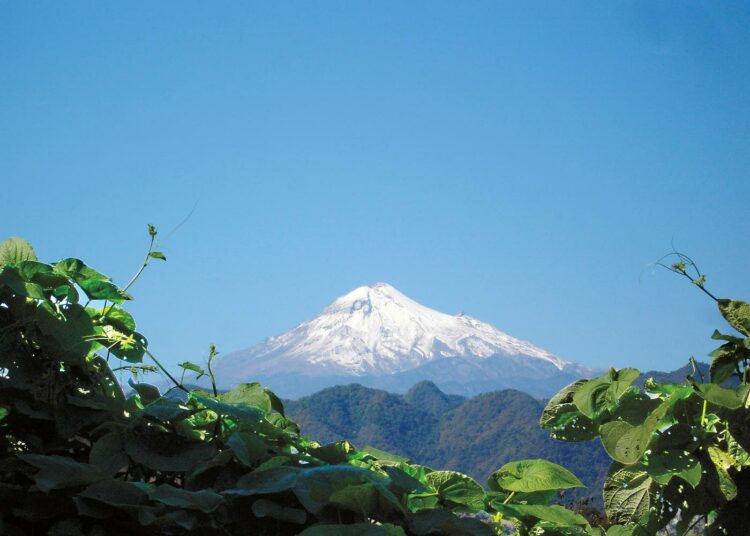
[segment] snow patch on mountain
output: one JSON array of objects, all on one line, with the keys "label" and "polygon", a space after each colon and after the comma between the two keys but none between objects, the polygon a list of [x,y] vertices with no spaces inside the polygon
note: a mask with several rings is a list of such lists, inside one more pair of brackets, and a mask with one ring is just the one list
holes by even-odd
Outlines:
[{"label": "snow patch on mountain", "polygon": [[457,357],[479,359],[501,356],[526,358],[532,361],[548,363],[561,370],[572,364],[526,341],[516,339],[491,325],[466,315],[448,315],[421,305],[386,283],[379,283],[369,286],[362,286],[335,300],[317,316],[284,333],[247,350],[236,352],[218,360],[217,374],[221,377],[244,381],[259,375],[279,374],[284,371],[314,375],[374,376],[393,374],[410,370],[440,359]]}]

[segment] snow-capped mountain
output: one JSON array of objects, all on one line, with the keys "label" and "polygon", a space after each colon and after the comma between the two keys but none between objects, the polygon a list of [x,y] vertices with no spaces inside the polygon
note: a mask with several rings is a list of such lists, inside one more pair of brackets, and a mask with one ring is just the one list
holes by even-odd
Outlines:
[{"label": "snow-capped mountain", "polygon": [[[566,361],[528,342],[517,339],[488,324],[464,314],[450,315],[433,310],[410,299],[388,284],[378,284],[360,287],[337,299],[315,317],[282,334],[246,350],[235,352],[217,360],[216,372],[220,385],[230,387],[244,381],[260,381],[286,397],[302,396],[331,385],[356,382],[403,392],[418,380],[429,379],[450,392],[475,395],[475,386],[489,383],[488,390],[504,387],[512,387],[542,396],[555,391],[570,380],[593,371]],[[529,382],[542,385],[544,379],[550,388],[523,388]]]}]

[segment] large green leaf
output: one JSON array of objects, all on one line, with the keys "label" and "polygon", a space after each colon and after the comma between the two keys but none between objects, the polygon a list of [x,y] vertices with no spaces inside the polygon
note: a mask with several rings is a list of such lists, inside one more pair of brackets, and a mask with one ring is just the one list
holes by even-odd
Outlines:
[{"label": "large green leaf", "polygon": [[638,523],[647,516],[652,505],[653,498],[650,490],[653,480],[642,465],[626,466],[616,463],[611,468],[605,482],[603,495],[606,514],[612,522],[617,524]]},{"label": "large green leaf", "polygon": [[611,385],[611,378],[607,375],[594,379],[588,380],[579,387],[573,396],[573,402],[580,412],[585,416],[591,419],[595,419],[607,410],[607,404],[608,398],[607,394],[608,390]]},{"label": "large green leaf", "polygon": [[318,447],[312,448],[308,450],[309,454],[327,463],[334,464],[340,464],[345,463],[349,460],[349,455],[355,451],[354,447],[347,441],[343,440]]},{"label": "large green leaf", "polygon": [[105,480],[92,484],[77,494],[73,498],[78,511],[79,517],[92,517],[96,519],[108,520],[127,514],[138,519],[144,524],[148,524],[155,517],[154,508],[148,505],[148,496],[141,483],[120,481],[121,480]]},{"label": "large green leaf", "polygon": [[744,466],[750,465],[750,453],[742,447],[738,441],[729,433],[727,433],[727,453],[736,461],[735,465],[738,469]]},{"label": "large green leaf", "polygon": [[283,415],[283,405],[276,395],[268,389],[263,387],[258,383],[242,383],[232,390],[222,394],[218,397],[220,401],[231,404],[239,404],[257,407],[267,413],[273,411],[277,411]]},{"label": "large green leaf", "polygon": [[108,432],[97,440],[93,445],[89,454],[89,463],[97,468],[103,473],[109,476],[113,476],[119,471],[128,466],[129,461],[124,449],[124,439],[122,433],[118,432]]},{"label": "large green leaf", "polygon": [[563,467],[548,461],[540,459],[533,459],[510,462],[506,464],[490,476],[488,483],[491,489],[497,490],[501,489],[519,492],[530,492],[585,487],[575,475]]},{"label": "large green leaf", "polygon": [[406,471],[402,468],[405,464],[401,464],[397,465],[388,465],[382,468],[391,479],[391,486],[396,488],[396,490],[406,493],[429,493],[431,492],[424,481],[424,476],[421,480]]},{"label": "large green leaf", "polygon": [[633,390],[626,391],[620,399],[615,410],[611,413],[611,420],[621,420],[633,425],[640,425],[646,420],[650,413],[658,407],[661,402],[659,398],[651,398],[646,394],[638,392],[634,387]]},{"label": "large green leaf", "polygon": [[37,307],[35,319],[38,327],[42,334],[57,341],[61,350],[67,355],[74,356],[85,356],[93,349],[95,330],[91,317],[81,305],[71,303],[63,308],[62,315],[58,315],[48,307],[42,306]]},{"label": "large green leaf", "polygon": [[266,499],[258,499],[252,503],[252,511],[255,516],[259,518],[267,517],[281,521],[302,525],[307,521],[307,514],[303,509],[288,507]]},{"label": "large green leaf", "polygon": [[409,463],[408,459],[376,448],[368,445],[364,447],[359,449],[359,452],[373,457],[380,461],[399,463]]},{"label": "large green leaf", "polygon": [[111,279],[88,266],[81,260],[73,258],[67,258],[56,263],[53,267],[55,271],[79,283],[85,280],[92,280],[109,281]]},{"label": "large green leaf", "polygon": [[134,383],[132,379],[128,379],[128,383],[138,394],[143,404],[147,405],[161,398],[161,393],[157,387],[146,383]]},{"label": "large green leaf", "polygon": [[746,336],[750,337],[750,304],[739,300],[735,300],[719,299],[718,306],[721,313],[730,325]]},{"label": "large green leaf", "polygon": [[520,519],[528,517],[550,522],[561,528],[578,527],[585,527],[589,525],[585,518],[579,514],[558,505],[542,505],[504,504],[493,501],[492,507],[504,516],[507,517]]},{"label": "large green leaf", "polygon": [[163,513],[159,510],[151,509],[145,512],[143,508],[138,515],[138,521],[142,526],[152,528],[162,534],[190,534],[199,530],[202,532],[207,529],[215,529],[218,525],[215,520],[211,519],[207,521],[197,512],[193,512],[186,510],[174,510]]},{"label": "large green leaf", "polygon": [[484,506],[485,492],[481,485],[471,478],[461,473],[453,471],[435,471],[425,475],[424,479],[426,483],[436,490],[439,500],[444,504],[458,510],[465,509],[471,511],[478,511],[482,510]]},{"label": "large green leaf", "polygon": [[267,456],[268,448],[264,442],[258,435],[248,432],[234,431],[226,443],[230,447],[239,461],[248,467],[252,467]]},{"label": "large green leaf", "polygon": [[55,455],[24,454],[19,457],[24,461],[40,470],[34,476],[35,485],[42,491],[47,492],[54,490],[86,485],[104,479],[105,475],[96,467],[89,464],[77,462],[68,457]]},{"label": "large green leaf", "polygon": [[567,386],[550,399],[543,411],[540,420],[540,427],[549,430],[553,438],[564,441],[587,441],[596,437],[597,429],[592,420],[581,413],[577,406],[573,402],[573,398],[578,389],[590,380],[581,379]]},{"label": "large green leaf", "polygon": [[194,363],[187,361],[180,363],[177,365],[187,371],[189,370],[197,373],[196,380],[201,378],[201,377],[206,375],[205,370],[200,366]]},{"label": "large green leaf", "polygon": [[197,510],[206,513],[212,512],[222,504],[224,503],[224,498],[220,495],[212,490],[208,489],[193,491],[184,490],[167,484],[161,484],[149,493],[149,498],[153,500],[169,506],[191,510]]},{"label": "large green leaf", "polygon": [[7,264],[18,264],[24,261],[36,261],[38,260],[33,248],[25,239],[18,237],[11,237],[0,243],[0,267]]},{"label": "large green leaf", "polygon": [[604,424],[600,427],[601,441],[607,452],[614,460],[627,465],[635,463],[643,456],[654,434],[659,427],[661,421],[673,402],[671,398],[660,403],[640,425],[634,426],[624,421],[611,421]]},{"label": "large green leaf", "polygon": [[728,343],[710,353],[712,360],[709,370],[711,384],[721,384],[736,374],[738,364],[747,358],[748,352],[742,345],[735,343]]},{"label": "large green leaf", "polygon": [[699,484],[702,472],[701,465],[698,459],[685,450],[664,450],[657,452],[653,452],[649,454],[645,466],[648,473],[653,479],[657,483],[664,485],[668,484],[673,477],[677,477],[681,478],[687,482],[694,488]]},{"label": "large green leaf", "polygon": [[10,265],[0,267],[0,286],[6,286],[12,290],[14,294],[23,297],[31,298],[37,300],[48,300],[42,287],[36,283],[25,281],[19,273],[17,267]]},{"label": "large green leaf", "polygon": [[[143,408],[142,414],[149,416],[162,421],[171,421],[178,422],[189,417],[194,414],[196,410],[188,408],[182,404],[179,400],[170,399],[165,397],[162,397],[150,403]],[[193,436],[193,434],[188,435]]]},{"label": "large green leaf", "polygon": [[89,500],[93,500],[105,504],[116,507],[133,506],[144,505],[148,500],[148,496],[141,485],[137,483],[109,479],[94,483],[78,494],[78,497]]},{"label": "large green leaf", "polygon": [[144,336],[137,332],[120,331],[110,324],[106,324],[94,327],[96,335],[95,339],[97,343],[104,347],[114,355],[123,360],[132,363],[141,363],[148,347],[148,342]]},{"label": "large green leaf", "polygon": [[66,283],[68,284],[61,285],[51,290],[51,293],[58,302],[77,303],[79,302],[79,295],[74,284]]},{"label": "large green leaf", "polygon": [[714,446],[711,446],[707,448],[709,456],[717,472],[719,480],[719,485],[722,493],[729,502],[737,497],[738,489],[728,470],[735,464],[735,460],[727,453]]},{"label": "large green leaf", "polygon": [[[557,498],[560,491],[555,489],[556,490],[546,490],[528,493],[524,492],[512,492],[512,502],[516,504],[523,504],[546,505],[556,498]],[[511,495],[507,490],[505,491],[489,492],[498,495],[495,500],[499,499],[502,503]]]},{"label": "large green leaf", "polygon": [[629,389],[631,385],[640,375],[640,371],[633,368],[626,368],[624,369],[617,370],[609,390],[610,399],[610,403],[614,403]]},{"label": "large green leaf", "polygon": [[241,423],[243,423],[253,427],[261,424],[263,420],[264,411],[256,407],[243,404],[234,404],[226,403],[209,396],[203,395],[195,391],[190,393],[190,397],[215,413],[229,416]]},{"label": "large green leaf", "polygon": [[609,528],[606,533],[606,536],[650,536],[640,525],[634,524],[629,524],[625,525],[614,525]]},{"label": "large green leaf", "polygon": [[226,495],[233,495],[246,496],[272,494],[286,491],[294,488],[302,470],[296,467],[282,466],[261,470],[257,470],[247,474],[239,479],[234,489],[229,489],[221,492]]},{"label": "large green leaf", "polygon": [[750,384],[743,384],[734,389],[729,388],[725,388],[715,384],[694,384],[695,389],[701,397],[711,403],[731,409],[738,409],[743,407],[750,391]]},{"label": "large green leaf", "polygon": [[[347,489],[353,491],[353,486],[361,486],[373,488],[378,494],[376,507],[380,511],[397,510],[401,507],[395,496],[387,489],[388,479],[375,472],[352,466],[340,465],[342,466],[326,466],[307,469],[300,474],[294,488],[294,492],[300,502],[307,510],[316,515],[320,513],[335,500],[340,502],[345,495],[339,493],[333,497],[335,493]],[[359,501],[355,506],[336,501],[336,505],[351,506],[358,514]],[[364,488],[360,487],[356,490],[361,496]],[[377,513],[371,511],[366,513],[370,515]]]},{"label": "large green leaf", "polygon": [[97,279],[81,279],[78,284],[90,300],[108,300],[118,304],[123,301],[132,299],[132,297],[120,289],[111,282]]},{"label": "large green leaf", "polygon": [[126,333],[134,332],[136,328],[136,324],[134,319],[130,313],[118,305],[110,305],[105,308],[98,310],[98,320],[103,323],[109,324],[119,331]]},{"label": "large green leaf", "polygon": [[19,274],[23,280],[34,283],[45,289],[55,289],[62,286],[70,286],[70,281],[65,276],[55,273],[51,265],[46,264],[35,261],[23,261],[17,264],[17,269]]},{"label": "large green leaf", "polygon": [[635,463],[641,458],[646,450],[654,432],[650,427],[643,425],[634,426],[622,421],[613,421],[603,424],[600,428],[601,441],[608,454],[615,460],[621,463],[628,465]]},{"label": "large green leaf", "polygon": [[[300,433],[300,428],[294,421],[277,412],[274,412],[266,414],[266,420],[277,429],[286,434],[297,435]],[[301,441],[305,441],[303,438]]]},{"label": "large green leaf", "polygon": [[188,471],[213,455],[216,448],[214,444],[198,441],[190,441],[185,438],[149,427],[145,429],[134,431],[128,434],[125,444],[125,450],[132,460],[154,470],[169,472],[184,472]]},{"label": "large green leaf", "polygon": [[15,287],[16,293],[38,299],[43,299],[44,291],[49,291],[49,294],[55,298],[58,303],[65,301],[69,303],[78,303],[78,293],[73,282],[64,276],[53,271],[52,266],[34,261],[23,261],[17,267],[13,267],[24,282],[22,286],[24,291],[22,293],[18,281],[15,281]]},{"label": "large green leaf", "polygon": [[299,533],[299,536],[405,536],[403,529],[399,526],[388,524],[356,523],[354,524],[317,524],[310,527]]},{"label": "large green leaf", "polygon": [[339,507],[361,514],[365,518],[378,514],[380,495],[377,488],[371,483],[365,483],[346,486],[331,493],[327,500],[334,506]]},{"label": "large green leaf", "polygon": [[595,420],[607,411],[612,411],[617,407],[617,403],[620,398],[629,388],[632,383],[641,374],[638,370],[630,368],[618,370],[610,369],[607,373],[595,379],[590,380],[579,387],[573,396],[573,402],[584,415]]},{"label": "large green leaf", "polygon": [[496,536],[496,534],[489,524],[484,523],[477,519],[463,517],[459,517],[446,509],[433,509],[419,512],[411,516],[409,524],[413,533],[419,536],[441,534],[453,536]]}]

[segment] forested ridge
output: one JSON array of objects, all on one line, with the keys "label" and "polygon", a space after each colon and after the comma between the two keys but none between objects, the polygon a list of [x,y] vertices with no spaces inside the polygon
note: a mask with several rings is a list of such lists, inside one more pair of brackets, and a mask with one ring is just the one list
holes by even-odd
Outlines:
[{"label": "forested ridge", "polygon": [[583,490],[570,490],[565,500],[582,497],[592,497],[596,503],[601,503],[601,489],[611,461],[598,440],[582,443],[562,443],[551,438],[537,425],[545,404],[528,395],[514,390],[497,391],[470,398],[443,394],[432,382],[420,382],[403,396],[354,384],[329,388],[299,400],[285,402],[287,414],[299,424],[303,432],[322,441],[331,442],[348,438],[356,446],[368,445],[404,456],[420,464],[459,471],[483,483],[496,468],[512,460],[527,458],[543,458],[562,465],[576,474],[587,487]]}]

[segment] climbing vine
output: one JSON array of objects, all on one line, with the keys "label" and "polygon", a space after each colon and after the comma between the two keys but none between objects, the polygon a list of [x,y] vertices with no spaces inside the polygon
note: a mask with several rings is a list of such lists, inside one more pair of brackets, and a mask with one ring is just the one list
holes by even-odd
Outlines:
[{"label": "climbing vine", "polygon": [[654,534],[671,523],[676,523],[676,534],[688,534],[696,526],[704,527],[707,534],[733,535],[748,533],[744,514],[750,506],[750,390],[748,362],[750,355],[750,304],[737,300],[719,299],[706,289],[706,277],[689,257],[675,252],[675,262],[670,265],[660,261],[660,265],[686,278],[713,300],[733,333],[713,332],[713,338],[721,344],[711,355],[709,378],[702,377],[693,359],[694,371],[683,384],[660,383],[648,378],[642,390],[632,385],[639,375],[636,369],[612,370],[596,379],[580,380],[567,387],[550,400],[541,417],[541,426],[562,441],[587,441],[598,437],[613,460],[603,491],[604,503],[609,520],[624,526],[634,534]]},{"label": "climbing vine", "polygon": [[[157,230],[149,225],[150,247],[134,278],[122,288],[80,260],[70,258],[51,263],[40,262],[29,243],[13,237],[0,245],[0,491],[3,507],[0,513],[1,534],[124,534],[278,534],[466,534],[489,535],[511,530],[571,534],[592,529],[584,517],[550,502],[557,490],[582,486],[579,480],[564,468],[540,459],[509,463],[491,476],[487,489],[459,472],[434,470],[370,447],[356,448],[345,441],[323,445],[302,435],[297,425],[285,416],[283,404],[272,392],[253,382],[224,393],[217,392],[211,367],[217,351],[211,346],[205,366],[184,361],[179,379],[164,368],[125,306],[131,297],[128,291],[152,260],[165,260],[164,254],[153,249]],[[157,369],[169,377],[175,387],[164,393],[141,379]],[[183,383],[186,377],[209,375],[212,391],[189,390]],[[117,381],[115,371],[132,373],[126,386]]]},{"label": "climbing vine", "polygon": [[[711,534],[740,534],[742,514],[750,504],[750,455],[748,360],[750,356],[750,305],[736,300],[717,300],[719,310],[737,334],[713,334],[723,344],[714,353],[709,380],[692,376],[681,386],[647,381],[643,390],[632,385],[639,372],[633,369],[612,370],[599,378],[574,382],[549,401],[540,424],[563,442],[600,439],[613,461],[603,493],[607,516],[615,524],[606,531],[553,501],[560,490],[583,486],[572,473],[553,463],[538,459],[510,462],[493,473],[485,487],[462,473],[428,468],[401,457],[364,446],[359,449],[345,441],[324,445],[302,435],[298,426],[286,416],[281,399],[257,383],[245,383],[226,393],[217,391],[212,366],[217,351],[210,347],[205,365],[183,361],[176,376],[165,369],[127,309],[131,286],[153,260],[167,260],[154,246],[157,230],[149,225],[150,246],[132,281],[121,287],[77,258],[43,264],[26,241],[14,237],[0,244],[0,500],[0,534],[113,535],[124,534],[200,534],[408,535],[582,534],[616,536],[652,534],[675,519],[684,533],[700,521]],[[165,393],[143,379],[158,369],[174,384]],[[205,376],[211,380],[211,391],[188,389],[185,380]],[[670,268],[686,275],[692,265],[681,261]],[[118,371],[132,376],[124,386],[115,375]],[[692,282],[706,290],[700,274]]]}]

